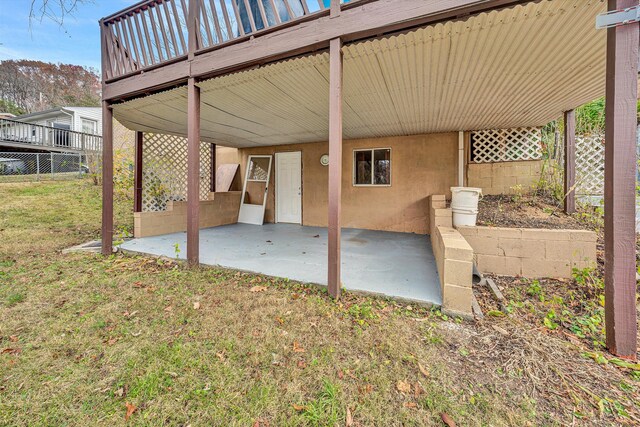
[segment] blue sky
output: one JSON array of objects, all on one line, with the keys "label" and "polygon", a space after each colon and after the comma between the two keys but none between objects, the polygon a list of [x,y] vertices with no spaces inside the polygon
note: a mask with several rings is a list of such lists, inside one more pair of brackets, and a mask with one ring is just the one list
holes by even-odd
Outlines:
[{"label": "blue sky", "polygon": [[[138,0],[99,0],[89,1],[79,6],[72,16],[66,16],[63,27],[48,19],[41,20],[37,19],[32,20],[30,29],[29,14],[31,0],[0,0],[0,60],[11,59],[31,59],[57,63],[58,62],[76,64],[100,69],[100,48],[98,20],[122,9],[136,2]],[[35,0],[39,5],[42,0]]]}]

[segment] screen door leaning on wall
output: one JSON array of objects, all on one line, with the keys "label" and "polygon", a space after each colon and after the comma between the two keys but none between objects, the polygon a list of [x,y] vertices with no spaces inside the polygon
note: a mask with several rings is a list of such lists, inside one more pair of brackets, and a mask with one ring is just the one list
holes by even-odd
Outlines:
[{"label": "screen door leaning on wall", "polygon": [[272,155],[250,155],[248,159],[246,174],[244,183],[238,222],[247,224],[262,225],[264,221],[264,216],[267,198],[271,168],[272,159]]}]

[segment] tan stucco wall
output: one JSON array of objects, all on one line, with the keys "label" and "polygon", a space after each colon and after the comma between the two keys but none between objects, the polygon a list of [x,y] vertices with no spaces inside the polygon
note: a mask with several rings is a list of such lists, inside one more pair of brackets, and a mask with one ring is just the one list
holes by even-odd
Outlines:
[{"label": "tan stucco wall", "polygon": [[[423,135],[343,141],[342,227],[428,234],[429,210],[427,197],[432,194],[450,194],[450,187],[456,185],[457,157],[457,133]],[[303,224],[311,226],[327,226],[327,203],[328,167],[320,165],[320,157],[328,152],[328,142],[240,149],[242,177],[244,177],[248,154],[273,154],[277,152],[302,151],[302,189]],[[353,187],[353,150],[361,148],[391,148],[391,187]],[[275,157],[266,209],[265,222],[274,222],[275,215]]]},{"label": "tan stucco wall", "polygon": [[216,165],[218,166],[222,164],[240,164],[240,157],[238,149],[230,147],[216,146]]},{"label": "tan stucco wall", "polygon": [[[169,202],[167,210],[158,212],[134,212],[134,234],[136,238],[160,235],[186,231],[187,221],[187,202]],[[241,192],[231,192],[210,193],[209,200],[200,202],[200,212],[199,221],[200,228],[204,228],[236,223],[238,218]]]},{"label": "tan stucco wall", "polygon": [[489,227],[480,226],[470,227],[457,227],[473,249],[477,266],[481,272],[512,276],[520,276],[530,278],[540,278],[544,277],[571,278],[573,268],[581,269],[595,266],[596,260],[596,244],[597,236],[594,232],[585,230],[559,230]]},{"label": "tan stucco wall", "polygon": [[517,185],[521,186],[521,191],[527,194],[539,180],[542,166],[542,160],[534,161],[522,161],[491,163],[469,163],[467,166],[467,186],[482,188],[484,195],[513,194]]}]

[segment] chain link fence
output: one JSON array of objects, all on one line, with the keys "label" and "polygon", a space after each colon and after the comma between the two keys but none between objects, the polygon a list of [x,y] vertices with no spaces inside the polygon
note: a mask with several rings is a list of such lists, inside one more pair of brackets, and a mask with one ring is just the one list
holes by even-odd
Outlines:
[{"label": "chain link fence", "polygon": [[5,182],[13,182],[47,180],[56,179],[77,179],[87,174],[91,173],[87,160],[86,155],[79,153],[37,153],[15,152],[0,152],[0,183]]}]

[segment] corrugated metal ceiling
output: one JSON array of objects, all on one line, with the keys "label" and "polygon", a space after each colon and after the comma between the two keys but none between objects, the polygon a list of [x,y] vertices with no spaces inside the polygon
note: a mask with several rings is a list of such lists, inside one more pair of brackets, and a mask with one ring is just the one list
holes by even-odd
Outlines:
[{"label": "corrugated metal ceiling", "polygon": [[[463,21],[453,21],[422,28],[402,35],[344,45],[344,138],[360,138],[464,130],[542,125],[558,117],[564,111],[604,95],[606,31],[595,29],[595,16],[607,8],[603,0],[549,0],[478,15]],[[221,145],[241,147],[327,140],[328,131],[328,54],[323,54],[299,58],[201,82],[202,118],[202,139]],[[186,134],[186,88],[179,88],[114,106],[114,115],[126,126],[136,130]]]}]

